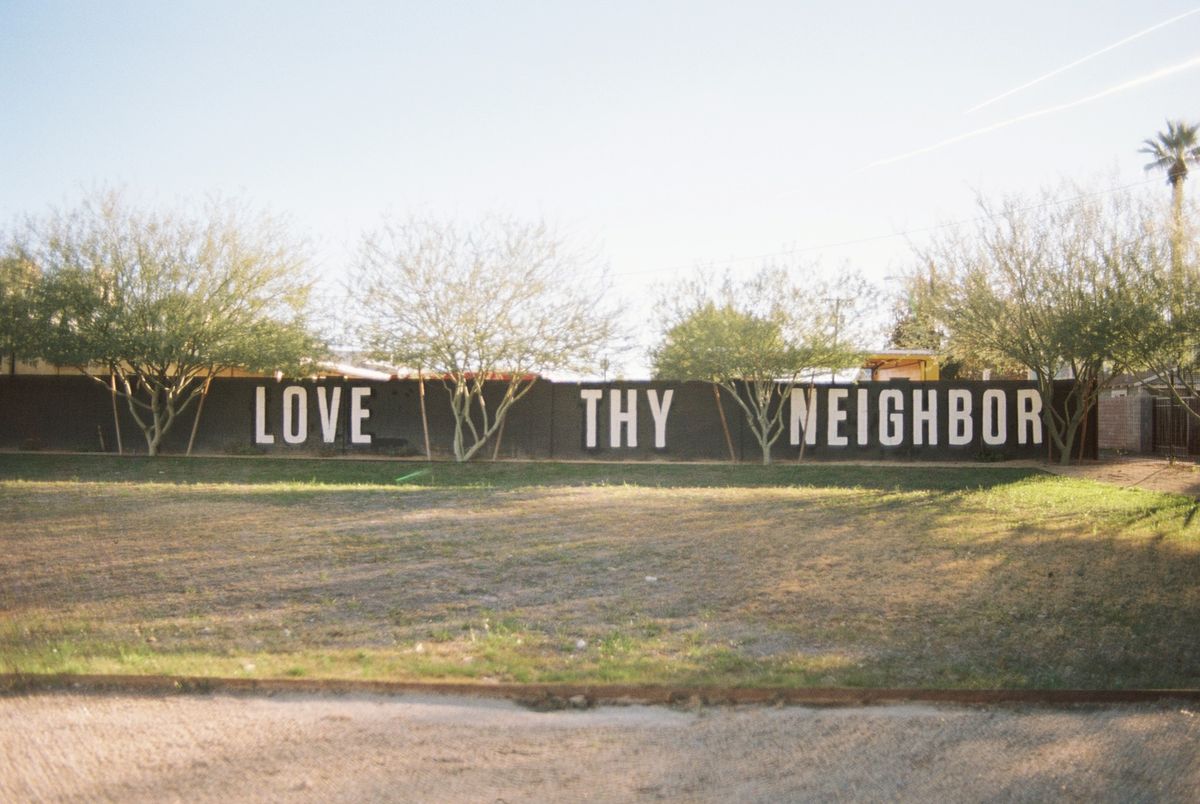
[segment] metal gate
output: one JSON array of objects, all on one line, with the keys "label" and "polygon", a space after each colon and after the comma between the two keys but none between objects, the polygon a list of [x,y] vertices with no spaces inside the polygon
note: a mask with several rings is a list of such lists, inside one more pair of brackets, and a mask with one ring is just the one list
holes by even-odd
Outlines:
[{"label": "metal gate", "polygon": [[[1181,404],[1171,397],[1155,397],[1153,409],[1153,419],[1154,447],[1156,451],[1162,453],[1191,455],[1200,453],[1200,422]],[[1196,397],[1189,397],[1184,400],[1191,411],[1200,410]]]}]

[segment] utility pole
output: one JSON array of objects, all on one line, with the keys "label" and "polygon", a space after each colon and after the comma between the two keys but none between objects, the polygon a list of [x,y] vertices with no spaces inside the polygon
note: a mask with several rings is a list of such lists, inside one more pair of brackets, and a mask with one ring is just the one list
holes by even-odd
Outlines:
[{"label": "utility pole", "polygon": [[[853,301],[853,297],[824,297],[822,300],[833,303],[834,309],[833,332],[832,348],[836,350],[840,328],[840,308],[843,303]],[[831,368],[831,381],[836,380],[836,370]]]}]

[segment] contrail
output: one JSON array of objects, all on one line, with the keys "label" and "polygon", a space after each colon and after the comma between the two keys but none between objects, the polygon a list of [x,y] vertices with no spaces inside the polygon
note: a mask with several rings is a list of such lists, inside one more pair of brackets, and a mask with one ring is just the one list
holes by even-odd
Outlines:
[{"label": "contrail", "polygon": [[1074,108],[1123,91],[1161,79],[1185,70],[1200,66],[1200,54],[1182,63],[1155,71],[1147,75],[1126,81],[1080,99],[1027,113],[952,137],[932,145],[902,154],[872,162],[856,172],[895,163],[916,156],[935,151],[948,146],[1025,121]]},{"label": "contrail", "polygon": [[1106,53],[1147,35],[1157,30],[1200,12],[1200,6],[1142,30],[1081,58],[1038,77],[989,99],[970,108],[964,113],[969,114],[1051,78]]}]

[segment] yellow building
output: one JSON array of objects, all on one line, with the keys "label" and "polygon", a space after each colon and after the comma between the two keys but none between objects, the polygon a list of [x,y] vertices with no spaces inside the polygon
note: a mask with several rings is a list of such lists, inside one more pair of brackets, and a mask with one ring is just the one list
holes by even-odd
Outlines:
[{"label": "yellow building", "polygon": [[931,350],[910,349],[881,350],[870,355],[864,360],[863,367],[864,378],[874,381],[885,381],[891,379],[906,379],[916,381],[931,381],[940,379],[940,369],[936,353]]}]

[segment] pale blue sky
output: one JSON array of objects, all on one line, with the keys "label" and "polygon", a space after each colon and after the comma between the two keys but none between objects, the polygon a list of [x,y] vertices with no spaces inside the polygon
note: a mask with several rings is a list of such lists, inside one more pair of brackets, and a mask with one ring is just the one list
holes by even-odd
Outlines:
[{"label": "pale blue sky", "polygon": [[822,247],[972,217],[974,192],[1034,191],[1063,177],[1125,184],[1147,180],[1138,146],[1170,117],[1200,120],[1200,66],[1071,109],[1033,119],[899,162],[863,170],[870,163],[1036,110],[1063,104],[1200,56],[1200,13],[1179,21],[968,116],[968,107],[1196,6],[1196,2],[987,3],[621,2],[587,3],[20,2],[0,0],[0,220],[69,201],[90,185],[119,185],[162,200],[222,190],[289,214],[317,240],[324,273],[337,277],[351,257],[358,234],[386,212],[471,216],[487,210],[544,217],[603,250],[621,293],[638,300],[680,266],[797,248],[833,267],[846,260],[873,278],[900,273],[909,261],[906,237],[889,237],[854,246]]}]

